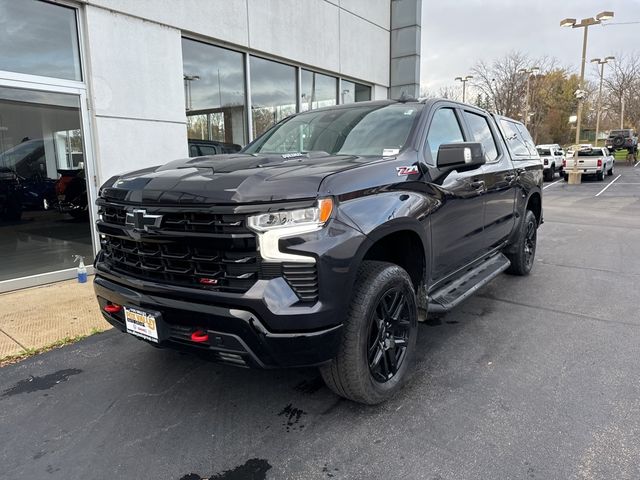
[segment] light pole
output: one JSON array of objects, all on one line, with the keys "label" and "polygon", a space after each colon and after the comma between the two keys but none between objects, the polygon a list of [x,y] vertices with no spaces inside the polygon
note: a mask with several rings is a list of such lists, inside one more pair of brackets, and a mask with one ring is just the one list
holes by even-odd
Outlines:
[{"label": "light pole", "polygon": [[464,77],[456,77],[454,81],[458,81],[462,82],[462,93],[463,91],[462,98],[462,102],[465,103],[466,97],[466,84],[469,80],[473,79],[473,76],[469,75],[468,75]]},{"label": "light pole", "polygon": [[[578,24],[576,18],[565,18],[560,23],[560,27],[584,28],[581,64],[580,82],[578,91],[582,90],[584,86],[584,77],[588,35],[588,27],[594,25],[600,24],[604,21],[608,20],[614,17],[614,12],[610,11],[604,11],[599,13],[594,17],[583,18]],[[578,98],[578,106],[576,128],[576,134],[575,143],[577,146],[580,142],[580,137],[581,121],[583,105],[583,98]]]},{"label": "light pole", "polygon": [[530,80],[532,75],[534,76],[538,74],[540,70],[540,68],[536,66],[529,69],[525,68],[518,70],[518,73],[527,75],[526,92],[525,107],[525,111],[524,122],[525,126],[528,126],[529,113],[530,107]]},{"label": "light pole", "polygon": [[604,67],[607,63],[615,61],[615,56],[608,56],[603,59],[597,58],[592,59],[591,62],[600,65],[600,74],[599,89],[597,105],[596,126],[595,143],[596,147],[598,143],[599,128],[600,126],[601,112],[601,104],[603,81],[604,71]]},{"label": "light pole", "polygon": [[184,74],[183,76],[185,87],[185,96],[186,112],[192,109],[191,86],[191,82],[201,79],[199,75],[192,75]]}]

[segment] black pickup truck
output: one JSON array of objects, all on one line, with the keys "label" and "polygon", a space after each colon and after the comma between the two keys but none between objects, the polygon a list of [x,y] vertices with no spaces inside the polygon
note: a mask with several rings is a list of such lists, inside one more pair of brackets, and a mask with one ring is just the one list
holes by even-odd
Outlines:
[{"label": "black pickup truck", "polygon": [[97,225],[102,247],[95,261],[95,289],[102,312],[112,325],[156,345],[201,352],[230,365],[261,367],[318,366],[327,385],[340,396],[371,405],[385,400],[402,386],[416,350],[417,322],[429,314],[445,313],[503,271],[524,276],[532,269],[538,228],[542,221],[542,163],[523,124],[467,105],[444,100],[423,101],[375,101],[315,110],[288,117],[236,154],[183,159],[109,179],[99,191]]}]

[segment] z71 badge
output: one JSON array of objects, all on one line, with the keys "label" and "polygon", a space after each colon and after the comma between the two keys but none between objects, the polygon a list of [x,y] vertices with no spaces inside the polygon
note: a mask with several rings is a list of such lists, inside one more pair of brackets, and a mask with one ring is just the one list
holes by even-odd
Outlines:
[{"label": "z71 badge", "polygon": [[398,176],[411,175],[418,174],[419,170],[417,165],[413,165],[411,166],[406,166],[396,167],[397,173]]}]

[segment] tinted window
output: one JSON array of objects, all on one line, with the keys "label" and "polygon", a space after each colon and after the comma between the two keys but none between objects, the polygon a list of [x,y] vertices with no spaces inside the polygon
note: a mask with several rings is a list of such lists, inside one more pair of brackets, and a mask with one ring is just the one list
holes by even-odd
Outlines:
[{"label": "tinted window", "polygon": [[255,138],[260,135],[273,125],[288,116],[296,112],[296,72],[294,67],[252,56],[250,60],[251,93],[253,130]]},{"label": "tinted window", "polygon": [[185,93],[185,106],[187,117],[188,139],[212,140],[245,144],[245,99],[244,76],[244,59],[241,53],[188,39],[182,38],[183,64],[183,78]]},{"label": "tinted window", "polygon": [[442,108],[435,113],[432,119],[427,137],[428,148],[430,149],[432,159],[435,162],[437,158],[437,153],[440,145],[444,144],[464,142],[464,138],[459,124],[454,111],[449,108]]},{"label": "tinted window", "polygon": [[486,117],[470,112],[465,111],[464,114],[470,129],[473,140],[482,144],[484,148],[486,161],[491,162],[497,159],[498,155],[497,147]]},{"label": "tinted window", "polygon": [[336,105],[337,87],[337,78],[305,70],[301,70],[301,111],[305,111],[322,107]]},{"label": "tinted window", "polygon": [[603,151],[599,149],[584,149],[586,150],[582,150],[578,151],[578,156],[581,157],[602,157],[603,155]]},{"label": "tinted window", "polygon": [[75,9],[33,0],[0,0],[0,62],[0,70],[76,80],[81,80],[79,53]]},{"label": "tinted window", "polygon": [[332,154],[374,156],[395,155],[402,149],[423,105],[405,105],[399,104],[382,106],[374,105],[307,112],[288,119],[270,131],[245,150],[248,153],[276,153],[322,151]]},{"label": "tinted window", "polygon": [[514,123],[520,135],[524,141],[530,155],[536,154],[535,143],[524,125],[518,123]]},{"label": "tinted window", "polygon": [[510,150],[514,156],[528,156],[529,152],[528,148],[517,127],[516,123],[503,119],[499,120],[504,133],[505,138]]},{"label": "tinted window", "polygon": [[552,155],[552,153],[550,149],[538,148],[537,150],[539,155],[542,156],[548,156]]},{"label": "tinted window", "polygon": [[371,100],[371,87],[342,79],[341,84],[341,103],[344,104]]}]

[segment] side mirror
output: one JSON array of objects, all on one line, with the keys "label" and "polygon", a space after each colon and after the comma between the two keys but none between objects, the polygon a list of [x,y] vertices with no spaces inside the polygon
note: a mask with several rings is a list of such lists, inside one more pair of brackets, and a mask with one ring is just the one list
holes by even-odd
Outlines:
[{"label": "side mirror", "polygon": [[438,151],[436,164],[439,169],[458,170],[469,170],[477,168],[486,163],[484,148],[481,143],[466,142],[462,143],[457,143],[440,145]]}]

